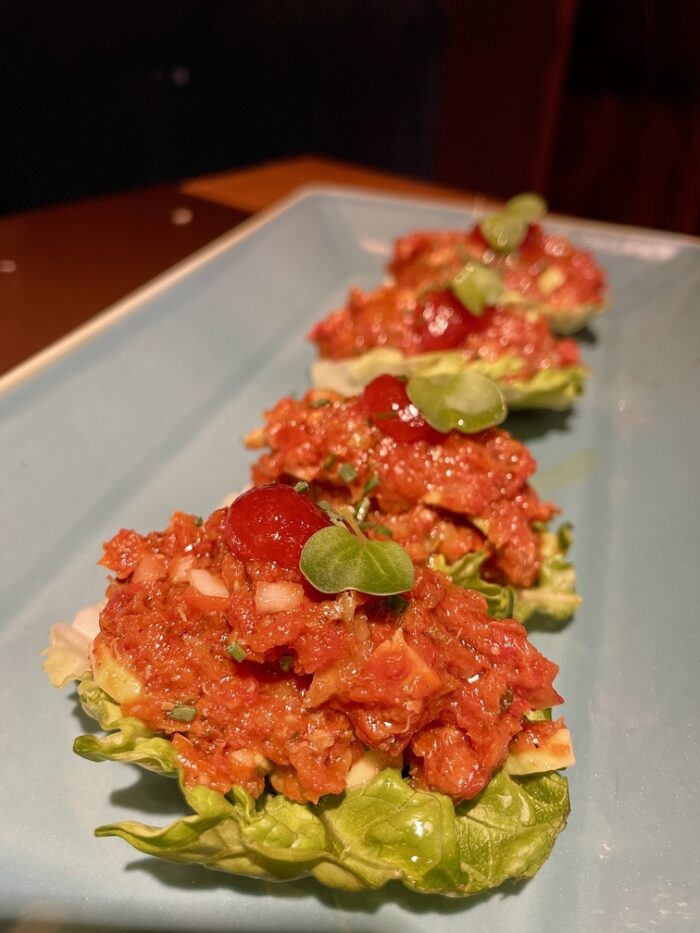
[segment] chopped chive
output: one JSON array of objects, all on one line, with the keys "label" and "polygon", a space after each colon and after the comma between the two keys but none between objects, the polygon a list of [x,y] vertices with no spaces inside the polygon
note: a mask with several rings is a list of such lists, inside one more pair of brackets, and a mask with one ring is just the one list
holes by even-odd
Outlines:
[{"label": "chopped chive", "polygon": [[390,609],[398,614],[402,614],[408,606],[409,604],[408,600],[400,594],[395,594],[387,598],[387,603]]},{"label": "chopped chive", "polygon": [[348,484],[352,483],[357,477],[357,471],[350,463],[342,463],[338,469],[338,475],[342,481]]},{"label": "chopped chive", "polygon": [[365,521],[371,505],[370,500],[367,496],[364,496],[356,506],[355,509],[355,516],[360,525]]},{"label": "chopped chive", "polygon": [[320,398],[310,401],[310,408],[317,409],[331,404],[330,400],[326,398]]},{"label": "chopped chive", "polygon": [[280,669],[285,672],[289,671],[291,667],[293,660],[292,655],[286,654],[281,656],[279,663]]},{"label": "chopped chive", "polygon": [[299,739],[300,735],[300,734],[299,730],[295,730],[290,734],[289,739],[290,742],[295,742]]},{"label": "chopped chive", "polygon": [[246,658],[247,654],[245,650],[236,642],[231,642],[227,647],[227,651],[235,661],[242,662]]},{"label": "chopped chive", "polygon": [[194,522],[195,526],[199,527],[203,525],[203,519],[201,516],[198,516],[194,517]]},{"label": "chopped chive", "polygon": [[309,488],[308,482],[300,481],[295,484],[293,488],[295,492],[300,494],[306,492]]},{"label": "chopped chive", "polygon": [[334,454],[330,454],[326,459],[322,465],[322,469],[326,471],[330,471],[334,465],[338,457]]},{"label": "chopped chive", "polygon": [[169,718],[176,720],[187,722],[191,722],[194,718],[197,712],[197,710],[195,706],[183,704],[176,704],[168,714]]},{"label": "chopped chive", "polygon": [[370,478],[365,484],[363,490],[363,496],[369,496],[379,485],[379,479],[377,475],[373,473]]},{"label": "chopped chive", "polygon": [[393,538],[393,533],[391,529],[385,525],[381,524],[372,524],[367,526],[368,530],[373,530],[376,534],[380,534],[388,538]]}]

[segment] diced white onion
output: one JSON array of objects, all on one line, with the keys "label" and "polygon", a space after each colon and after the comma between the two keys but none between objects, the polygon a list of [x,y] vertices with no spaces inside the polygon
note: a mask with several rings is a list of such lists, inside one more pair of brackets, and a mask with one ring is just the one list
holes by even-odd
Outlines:
[{"label": "diced white onion", "polygon": [[141,559],[133,574],[133,582],[138,583],[153,582],[164,577],[166,573],[166,560],[162,555],[156,554],[148,554]]},{"label": "diced white onion", "polygon": [[191,584],[202,596],[225,598],[229,597],[229,592],[221,578],[204,569],[193,569],[188,572],[188,577]]},{"label": "diced white onion", "polygon": [[303,598],[303,588],[300,584],[288,582],[258,582],[255,588],[255,608],[258,613],[273,613],[292,610],[299,606]]},{"label": "diced white onion", "polygon": [[187,555],[185,556],[176,556],[170,560],[169,574],[171,582],[176,583],[186,582],[188,580],[190,571],[194,562],[194,555]]}]

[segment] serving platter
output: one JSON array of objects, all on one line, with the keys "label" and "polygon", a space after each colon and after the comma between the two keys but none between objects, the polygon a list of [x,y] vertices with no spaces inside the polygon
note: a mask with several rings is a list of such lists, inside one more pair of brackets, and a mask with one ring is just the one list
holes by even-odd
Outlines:
[{"label": "serving platter", "polygon": [[700,694],[700,637],[696,614],[700,560],[697,408],[700,397],[700,245],[691,238],[561,219],[548,222],[596,254],[608,274],[615,305],[583,334],[583,354],[593,373],[576,411],[513,416],[507,425],[530,445],[540,464],[536,485],[542,495],[555,499],[577,530],[573,555],[585,604],[562,631],[535,631],[531,638],[562,667],[558,682],[579,762],[569,774],[573,811],[549,861],[532,881],[467,901],[420,896],[395,886],[358,895],[329,891],[312,881],[272,884],[144,858],[118,840],[93,838],[94,826],[126,818],[163,825],[183,812],[175,784],[119,764],[94,764],[71,754],[73,737],[92,726],[78,713],[72,692],[52,689],[40,666],[49,627],[102,596],[101,543],[121,527],[162,528],[174,508],[206,515],[228,492],[246,484],[249,461],[240,440],[281,395],[305,390],[314,353],[304,336],[313,322],[342,302],[350,285],[377,285],[394,238],[413,229],[463,227],[474,213],[446,204],[310,188],[226,236],[0,381],[0,464],[3,531],[0,541],[0,708],[2,712],[0,924],[16,930],[97,929],[367,931],[523,931],[692,930],[700,924],[700,808],[695,787],[700,764],[696,710]]}]

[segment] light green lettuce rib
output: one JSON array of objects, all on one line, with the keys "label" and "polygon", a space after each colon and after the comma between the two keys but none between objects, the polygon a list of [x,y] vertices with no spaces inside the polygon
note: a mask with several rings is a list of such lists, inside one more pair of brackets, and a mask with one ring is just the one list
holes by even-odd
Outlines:
[{"label": "light green lettuce rib", "polygon": [[544,621],[549,624],[563,624],[571,618],[581,603],[581,598],[575,588],[575,570],[572,564],[565,559],[572,541],[572,526],[568,523],[563,523],[556,532],[545,531],[541,535],[541,547],[543,558],[537,585],[531,588],[517,591],[514,613],[515,618],[527,625],[536,621]]},{"label": "light green lettuce rib", "polygon": [[397,348],[374,348],[361,356],[345,360],[317,360],[310,371],[314,388],[331,390],[345,396],[357,395],[378,375],[387,374],[411,377],[418,375],[454,374],[465,371],[478,372],[496,381],[503,392],[507,406],[512,409],[527,409],[540,408],[566,411],[581,394],[588,370],[581,366],[571,366],[539,371],[530,379],[517,379],[517,374],[522,368],[522,360],[512,355],[505,356],[496,361],[467,360],[460,351],[444,351],[406,356]]},{"label": "light green lettuce rib", "polygon": [[81,736],[74,745],[77,753],[94,760],[124,760],[177,778],[192,813],[162,829],[127,820],[98,828],[97,836],[119,836],[141,852],[174,862],[195,863],[234,874],[284,881],[311,875],[326,886],[350,891],[377,888],[394,879],[415,891],[455,896],[473,895],[512,880],[531,877],[545,861],[569,814],[568,782],[555,772],[517,779],[500,770],[476,799],[454,806],[450,798],[437,793],[413,789],[397,770],[385,769],[370,782],[338,796],[326,798],[318,805],[302,805],[267,792],[256,802],[246,791],[236,787],[226,796],[204,786],[189,788],[184,784],[171,742],[152,733],[136,720],[117,717],[118,706],[91,681],[82,682],[78,693],[87,712],[115,731],[105,737]]}]

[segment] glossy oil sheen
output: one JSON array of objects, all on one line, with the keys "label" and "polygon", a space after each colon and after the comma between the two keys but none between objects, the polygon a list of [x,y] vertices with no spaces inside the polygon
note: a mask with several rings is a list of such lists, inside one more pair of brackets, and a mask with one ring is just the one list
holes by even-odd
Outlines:
[{"label": "glossy oil sheen", "polygon": [[574,553],[584,605],[563,632],[534,632],[536,644],[562,666],[558,680],[579,761],[570,774],[573,814],[549,861],[533,881],[465,902],[412,894],[397,886],[360,894],[335,893],[309,881],[275,885],[147,859],[117,840],[93,838],[95,825],[127,817],[162,825],[182,812],[175,784],[120,764],[88,762],[72,755],[72,739],[89,725],[77,711],[72,692],[52,689],[39,666],[50,625],[101,596],[105,574],[95,566],[101,543],[121,527],[162,528],[174,507],[205,515],[230,491],[246,484],[248,464],[240,439],[280,395],[305,388],[313,351],[303,338],[311,323],[341,302],[350,284],[375,285],[394,237],[420,227],[460,227],[472,220],[466,211],[425,203],[318,190],[310,193],[150,297],[129,315],[0,398],[0,475],[2,479],[0,706],[3,714],[0,765],[0,923],[19,923],[19,929],[136,928],[172,930],[421,931],[688,931],[700,928],[698,687],[700,671],[698,490],[700,373],[700,249],[686,238],[582,224],[556,225],[595,252],[608,273],[616,304],[583,337],[583,355],[594,371],[583,399],[570,416],[540,414],[510,418],[509,427],[530,443],[540,463],[538,489],[558,502],[577,530]]}]

